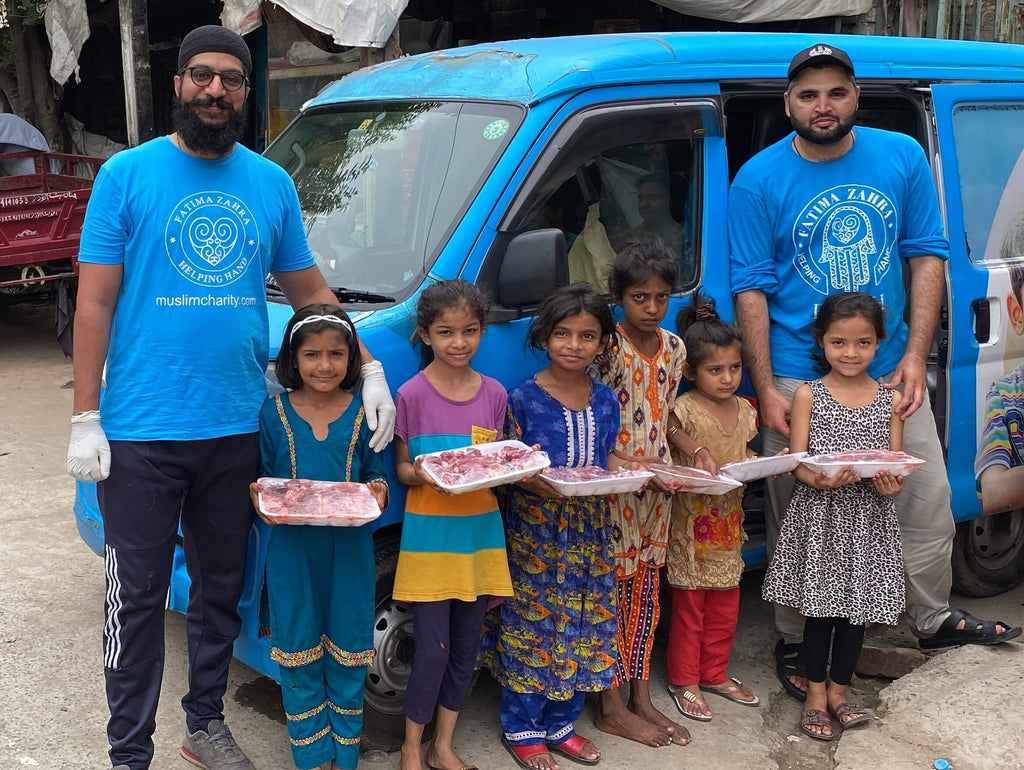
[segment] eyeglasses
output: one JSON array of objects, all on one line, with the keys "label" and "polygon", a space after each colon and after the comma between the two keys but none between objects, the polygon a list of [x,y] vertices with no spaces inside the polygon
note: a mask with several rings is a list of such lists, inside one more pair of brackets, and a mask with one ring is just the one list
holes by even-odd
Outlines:
[{"label": "eyeglasses", "polygon": [[242,86],[247,84],[249,79],[242,72],[233,71],[218,72],[204,66],[185,67],[181,72],[188,72],[193,83],[198,87],[203,88],[210,85],[213,80],[214,76],[218,76],[224,89],[228,91],[238,91]]}]

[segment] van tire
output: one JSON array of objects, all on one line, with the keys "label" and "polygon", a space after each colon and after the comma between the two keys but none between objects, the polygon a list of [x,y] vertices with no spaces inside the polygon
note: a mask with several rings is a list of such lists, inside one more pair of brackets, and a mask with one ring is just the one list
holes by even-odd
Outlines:
[{"label": "van tire", "polygon": [[1024,580],[1024,508],[963,522],[957,526],[952,555],[953,587],[956,592],[972,597],[989,597],[1009,590]]},{"label": "van tire", "polygon": [[[367,670],[361,743],[361,751],[379,750],[389,752],[399,750],[404,740],[405,725],[404,700],[413,651],[411,610],[396,608],[392,598],[400,544],[400,533],[388,532],[375,538],[375,585],[374,644],[377,654],[374,662]],[[424,741],[432,735],[433,727],[433,723],[424,729]]]}]

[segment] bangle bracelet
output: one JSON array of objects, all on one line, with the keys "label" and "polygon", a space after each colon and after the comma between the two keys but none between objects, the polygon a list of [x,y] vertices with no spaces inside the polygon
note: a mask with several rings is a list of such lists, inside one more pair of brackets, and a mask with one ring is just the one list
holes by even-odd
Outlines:
[{"label": "bangle bracelet", "polygon": [[679,426],[670,426],[667,432],[667,438],[670,440],[675,433],[679,431]]},{"label": "bangle bracelet", "polygon": [[691,463],[695,463],[697,454],[702,451],[709,451],[707,446],[700,445],[691,453],[690,457]]}]

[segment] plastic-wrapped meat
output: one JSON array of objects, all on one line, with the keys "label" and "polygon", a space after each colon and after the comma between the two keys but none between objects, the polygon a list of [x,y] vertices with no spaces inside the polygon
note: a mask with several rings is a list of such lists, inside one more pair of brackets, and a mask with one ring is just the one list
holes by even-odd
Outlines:
[{"label": "plastic-wrapped meat", "polygon": [[423,468],[439,485],[456,493],[494,486],[524,476],[549,465],[545,454],[535,451],[520,442],[495,442],[465,448],[450,450],[424,455]]},{"label": "plastic-wrapped meat", "polygon": [[895,463],[919,462],[918,458],[901,451],[880,450],[870,449],[835,453],[835,454],[815,456],[814,460],[820,463],[827,462],[845,462],[849,463],[872,462]]},{"label": "plastic-wrapped meat", "polygon": [[641,471],[635,471],[623,469],[616,471],[608,471],[598,466],[585,466],[583,467],[554,467],[546,469],[543,473],[544,478],[567,482],[602,480],[646,476],[647,474]]},{"label": "plastic-wrapped meat", "polygon": [[381,512],[373,495],[365,484],[346,482],[330,482],[296,479],[260,478],[258,482],[260,512],[267,521],[277,524],[304,524],[346,526],[357,525],[377,518]]}]

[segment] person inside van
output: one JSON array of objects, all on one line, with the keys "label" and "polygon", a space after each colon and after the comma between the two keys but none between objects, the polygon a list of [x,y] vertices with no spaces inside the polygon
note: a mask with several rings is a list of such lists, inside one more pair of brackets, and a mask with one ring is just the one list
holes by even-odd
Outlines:
[{"label": "person inside van", "polygon": [[[815,379],[813,324],[815,312],[827,295],[861,290],[887,305],[886,335],[868,372],[889,388],[903,388],[899,415],[904,422],[904,451],[927,461],[907,479],[905,492],[897,499],[897,515],[902,532],[908,620],[923,649],[966,644],[995,644],[1019,636],[1022,630],[996,621],[983,621],[947,605],[952,582],[951,551],[955,528],[950,505],[951,494],[933,414],[927,406],[926,362],[942,303],[945,261],[949,253],[930,170],[922,148],[909,136],[855,125],[860,93],[850,56],[832,44],[816,44],[797,53],[790,63],[784,105],[794,131],[753,157],[739,170],[730,190],[728,216],[731,277],[738,320],[754,354],[750,371],[760,407],[765,455],[787,447],[793,393],[803,382]],[[775,622],[782,638],[776,648],[776,667],[781,684],[791,695],[804,700],[807,686],[801,643],[803,624],[798,611],[775,604]],[[792,476],[768,480],[767,545],[771,557],[793,486]],[[903,282],[902,261],[910,268],[910,323],[903,319],[908,296]]]},{"label": "person inside van", "polygon": [[[1024,506],[1024,363],[991,384],[986,399],[984,430],[979,442],[975,468],[978,489],[984,513],[989,515]],[[1006,300],[1009,325],[1017,335],[1024,335],[1024,266],[1017,265],[1009,270],[1011,290]],[[1003,243],[1002,257],[1006,259],[1022,253],[1021,248],[1024,244],[1024,214],[1017,216]]]}]

